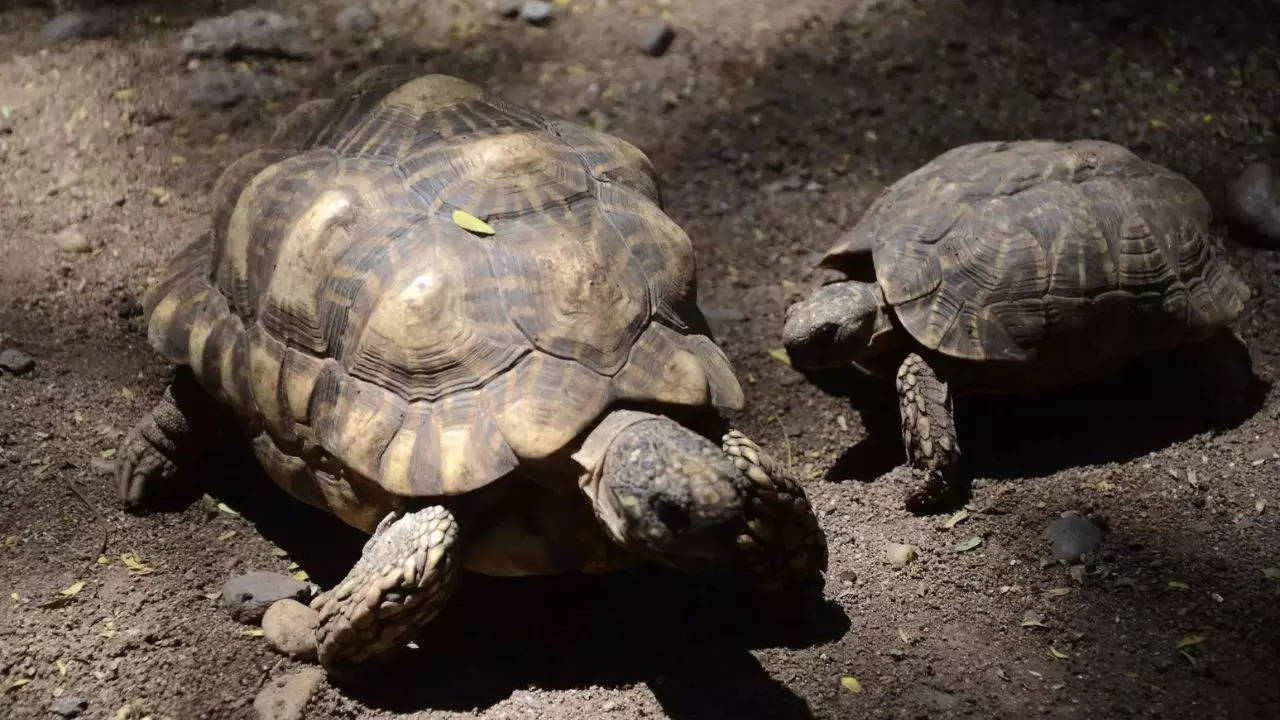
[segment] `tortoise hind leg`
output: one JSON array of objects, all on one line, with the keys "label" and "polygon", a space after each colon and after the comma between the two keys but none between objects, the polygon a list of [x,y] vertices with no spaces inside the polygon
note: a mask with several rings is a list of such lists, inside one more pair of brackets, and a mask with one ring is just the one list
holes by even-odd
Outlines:
[{"label": "tortoise hind leg", "polygon": [[311,605],[319,614],[315,635],[319,660],[329,671],[346,672],[368,661],[392,656],[419,632],[422,626],[434,617],[449,598],[455,585],[457,524],[453,515],[443,506],[431,506],[405,514],[393,513],[384,519],[365,546],[361,557],[341,583],[315,598]]},{"label": "tortoise hind leg", "polygon": [[959,449],[955,432],[952,400],[948,386],[919,354],[911,353],[904,360],[897,373],[896,383],[900,404],[902,434],[913,479],[913,485],[906,502],[907,508],[913,512],[928,512],[946,504],[953,499],[958,488],[956,483]]},{"label": "tortoise hind leg", "polygon": [[188,367],[180,367],[158,403],[126,434],[117,451],[116,479],[118,495],[128,510],[135,511],[156,508],[193,499],[200,489],[198,473],[186,471],[199,465],[199,461],[219,441],[221,412],[198,384]]}]

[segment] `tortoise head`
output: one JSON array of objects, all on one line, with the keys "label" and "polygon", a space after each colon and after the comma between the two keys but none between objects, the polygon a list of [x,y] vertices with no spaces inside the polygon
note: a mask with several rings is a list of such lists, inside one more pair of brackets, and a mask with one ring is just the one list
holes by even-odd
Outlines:
[{"label": "tortoise head", "polygon": [[787,308],[783,333],[784,345],[795,367],[812,370],[840,367],[853,363],[861,364],[877,354],[882,346],[881,339],[893,329],[886,301],[878,285],[870,282],[848,280],[820,286],[810,297]]}]

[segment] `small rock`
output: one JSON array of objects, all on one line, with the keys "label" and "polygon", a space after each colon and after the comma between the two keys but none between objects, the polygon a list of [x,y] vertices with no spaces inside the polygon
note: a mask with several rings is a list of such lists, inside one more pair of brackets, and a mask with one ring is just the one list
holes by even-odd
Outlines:
[{"label": "small rock", "polygon": [[44,34],[47,39],[56,41],[106,37],[114,35],[116,31],[115,18],[110,14],[103,12],[72,11],[57,15],[45,25]]},{"label": "small rock", "polygon": [[49,712],[63,718],[77,718],[88,708],[89,702],[81,697],[67,696],[58,699],[53,702],[49,708]]},{"label": "small rock", "polygon": [[339,12],[335,19],[335,24],[340,31],[352,34],[363,34],[372,30],[378,25],[378,17],[366,4],[356,3],[345,8]]},{"label": "small rock", "polygon": [[265,101],[295,92],[296,86],[291,82],[279,77],[257,73],[244,73],[222,70],[196,71],[186,78],[183,89],[186,100],[195,106],[230,107],[244,101]]},{"label": "small rock", "polygon": [[649,56],[660,57],[668,50],[676,34],[672,25],[667,21],[660,19],[653,19],[646,23],[641,33],[640,46],[643,52]]},{"label": "small rock", "polygon": [[240,622],[248,624],[257,623],[272,604],[283,599],[303,599],[309,596],[309,588],[307,584],[290,577],[263,571],[254,571],[232,578],[223,587],[223,602],[233,618]]},{"label": "small rock", "polygon": [[535,25],[544,25],[550,22],[552,18],[553,10],[551,3],[541,0],[526,0],[520,8],[520,15],[521,19],[528,23]]},{"label": "small rock", "polygon": [[917,557],[917,548],[912,545],[893,543],[886,546],[885,553],[885,559],[892,566],[902,568],[915,561]]},{"label": "small rock", "polygon": [[1052,554],[1055,560],[1067,563],[1078,561],[1082,556],[1093,552],[1103,539],[1103,531],[1089,519],[1074,512],[1067,512],[1052,523],[1045,534],[1052,544]]},{"label": "small rock", "polygon": [[267,610],[262,620],[262,627],[266,641],[274,650],[293,658],[303,660],[315,660],[317,651],[315,633],[320,613],[293,599],[285,599],[274,603]]},{"label": "small rock", "polygon": [[1280,248],[1280,169],[1262,161],[1250,164],[1230,186],[1227,194],[1226,215],[1241,232],[1242,239],[1267,248]]},{"label": "small rock", "polygon": [[0,370],[4,370],[15,375],[22,375],[32,370],[35,365],[35,361],[27,354],[15,348],[11,348],[0,351]]},{"label": "small rock", "polygon": [[498,5],[498,12],[502,17],[511,18],[517,17],[520,13],[524,0],[502,0]]},{"label": "small rock", "polygon": [[77,226],[71,226],[61,231],[53,238],[56,245],[62,250],[67,252],[86,253],[91,251],[92,247],[89,241],[79,229]]},{"label": "small rock", "polygon": [[273,12],[259,9],[242,9],[229,14],[200,21],[192,25],[181,38],[179,47],[184,57],[205,56],[237,57],[250,54],[299,58],[308,57],[312,51],[311,45],[298,21]]},{"label": "small rock", "polygon": [[316,667],[308,667],[289,674],[277,677],[268,682],[258,694],[253,703],[256,715],[259,720],[301,720],[306,704],[319,686],[324,676],[323,670]]}]

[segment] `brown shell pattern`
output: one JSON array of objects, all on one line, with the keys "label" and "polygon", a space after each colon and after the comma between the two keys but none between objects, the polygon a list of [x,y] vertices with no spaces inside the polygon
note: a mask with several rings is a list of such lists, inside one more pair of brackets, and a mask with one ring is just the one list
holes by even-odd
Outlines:
[{"label": "brown shell pattern", "polygon": [[876,277],[904,327],[924,346],[961,359],[1033,362],[1045,357],[1066,364],[1108,353],[1125,354],[1174,345],[1232,321],[1241,311],[1250,291],[1213,245],[1209,234],[1210,206],[1197,188],[1179,174],[1142,160],[1119,145],[1098,141],[981,142],[955,148],[891,185],[860,220],[827,254],[824,265],[848,268],[864,267],[869,252]]},{"label": "brown shell pattern", "polygon": [[[522,461],[556,454],[618,401],[738,408],[743,393],[725,356],[711,340],[696,302],[691,241],[662,211],[654,171],[644,154],[624,141],[502,102],[455,78],[384,67],[357,77],[336,99],[307,102],[285,118],[267,148],[245,155],[225,171],[217,184],[212,232],[180,253],[148,299],[150,341],[168,360],[190,365],[206,387],[270,438],[273,474],[298,474],[301,457],[349,494],[370,481],[397,496],[427,496],[467,492],[502,477]],[[495,235],[475,236],[452,222],[454,209],[488,221]],[[327,488],[294,487],[300,494],[325,494]],[[328,501],[354,509],[358,497]]]}]

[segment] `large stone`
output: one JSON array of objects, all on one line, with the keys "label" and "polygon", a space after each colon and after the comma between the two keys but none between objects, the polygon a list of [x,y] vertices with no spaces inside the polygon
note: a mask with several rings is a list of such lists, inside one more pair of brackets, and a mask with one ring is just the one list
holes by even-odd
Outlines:
[{"label": "large stone", "polygon": [[282,78],[258,73],[245,73],[222,70],[211,70],[192,73],[184,82],[183,90],[185,98],[192,105],[210,107],[230,107],[243,102],[260,102],[288,95],[296,90],[294,84]]},{"label": "large stone", "polygon": [[23,352],[14,348],[11,348],[0,351],[0,369],[16,375],[22,375],[32,370],[35,366],[35,362],[30,356]]},{"label": "large stone", "polygon": [[307,703],[318,688],[325,675],[320,668],[310,667],[271,679],[258,694],[254,701],[254,710],[258,720],[301,720]]},{"label": "large stone", "polygon": [[285,599],[272,604],[267,610],[262,620],[265,641],[275,650],[292,658],[309,661],[314,661],[318,655],[315,634],[320,614],[311,608],[293,599]]},{"label": "large stone", "polygon": [[58,41],[65,40],[108,37],[116,34],[116,22],[114,16],[106,12],[71,11],[57,15],[45,25],[44,34],[47,39]]},{"label": "large stone", "polygon": [[283,599],[301,600],[309,596],[310,590],[307,584],[290,577],[263,571],[254,571],[232,578],[223,587],[223,601],[232,617],[241,623],[254,624],[260,621],[267,610],[273,603]]},{"label": "large stone", "polygon": [[313,50],[299,22],[274,12],[258,9],[242,9],[229,14],[200,21],[191,26],[182,37],[179,47],[184,56],[217,56],[234,57],[246,55],[261,55],[300,58],[309,56]]},{"label": "large stone", "polygon": [[1075,512],[1068,512],[1052,523],[1045,533],[1052,546],[1052,554],[1055,560],[1068,563],[1080,560],[1083,556],[1091,554],[1096,550],[1103,538],[1103,531],[1089,519]]},{"label": "large stone", "polygon": [[1239,233],[1238,239],[1268,248],[1280,248],[1280,169],[1262,161],[1249,164],[1228,189],[1226,214]]}]

